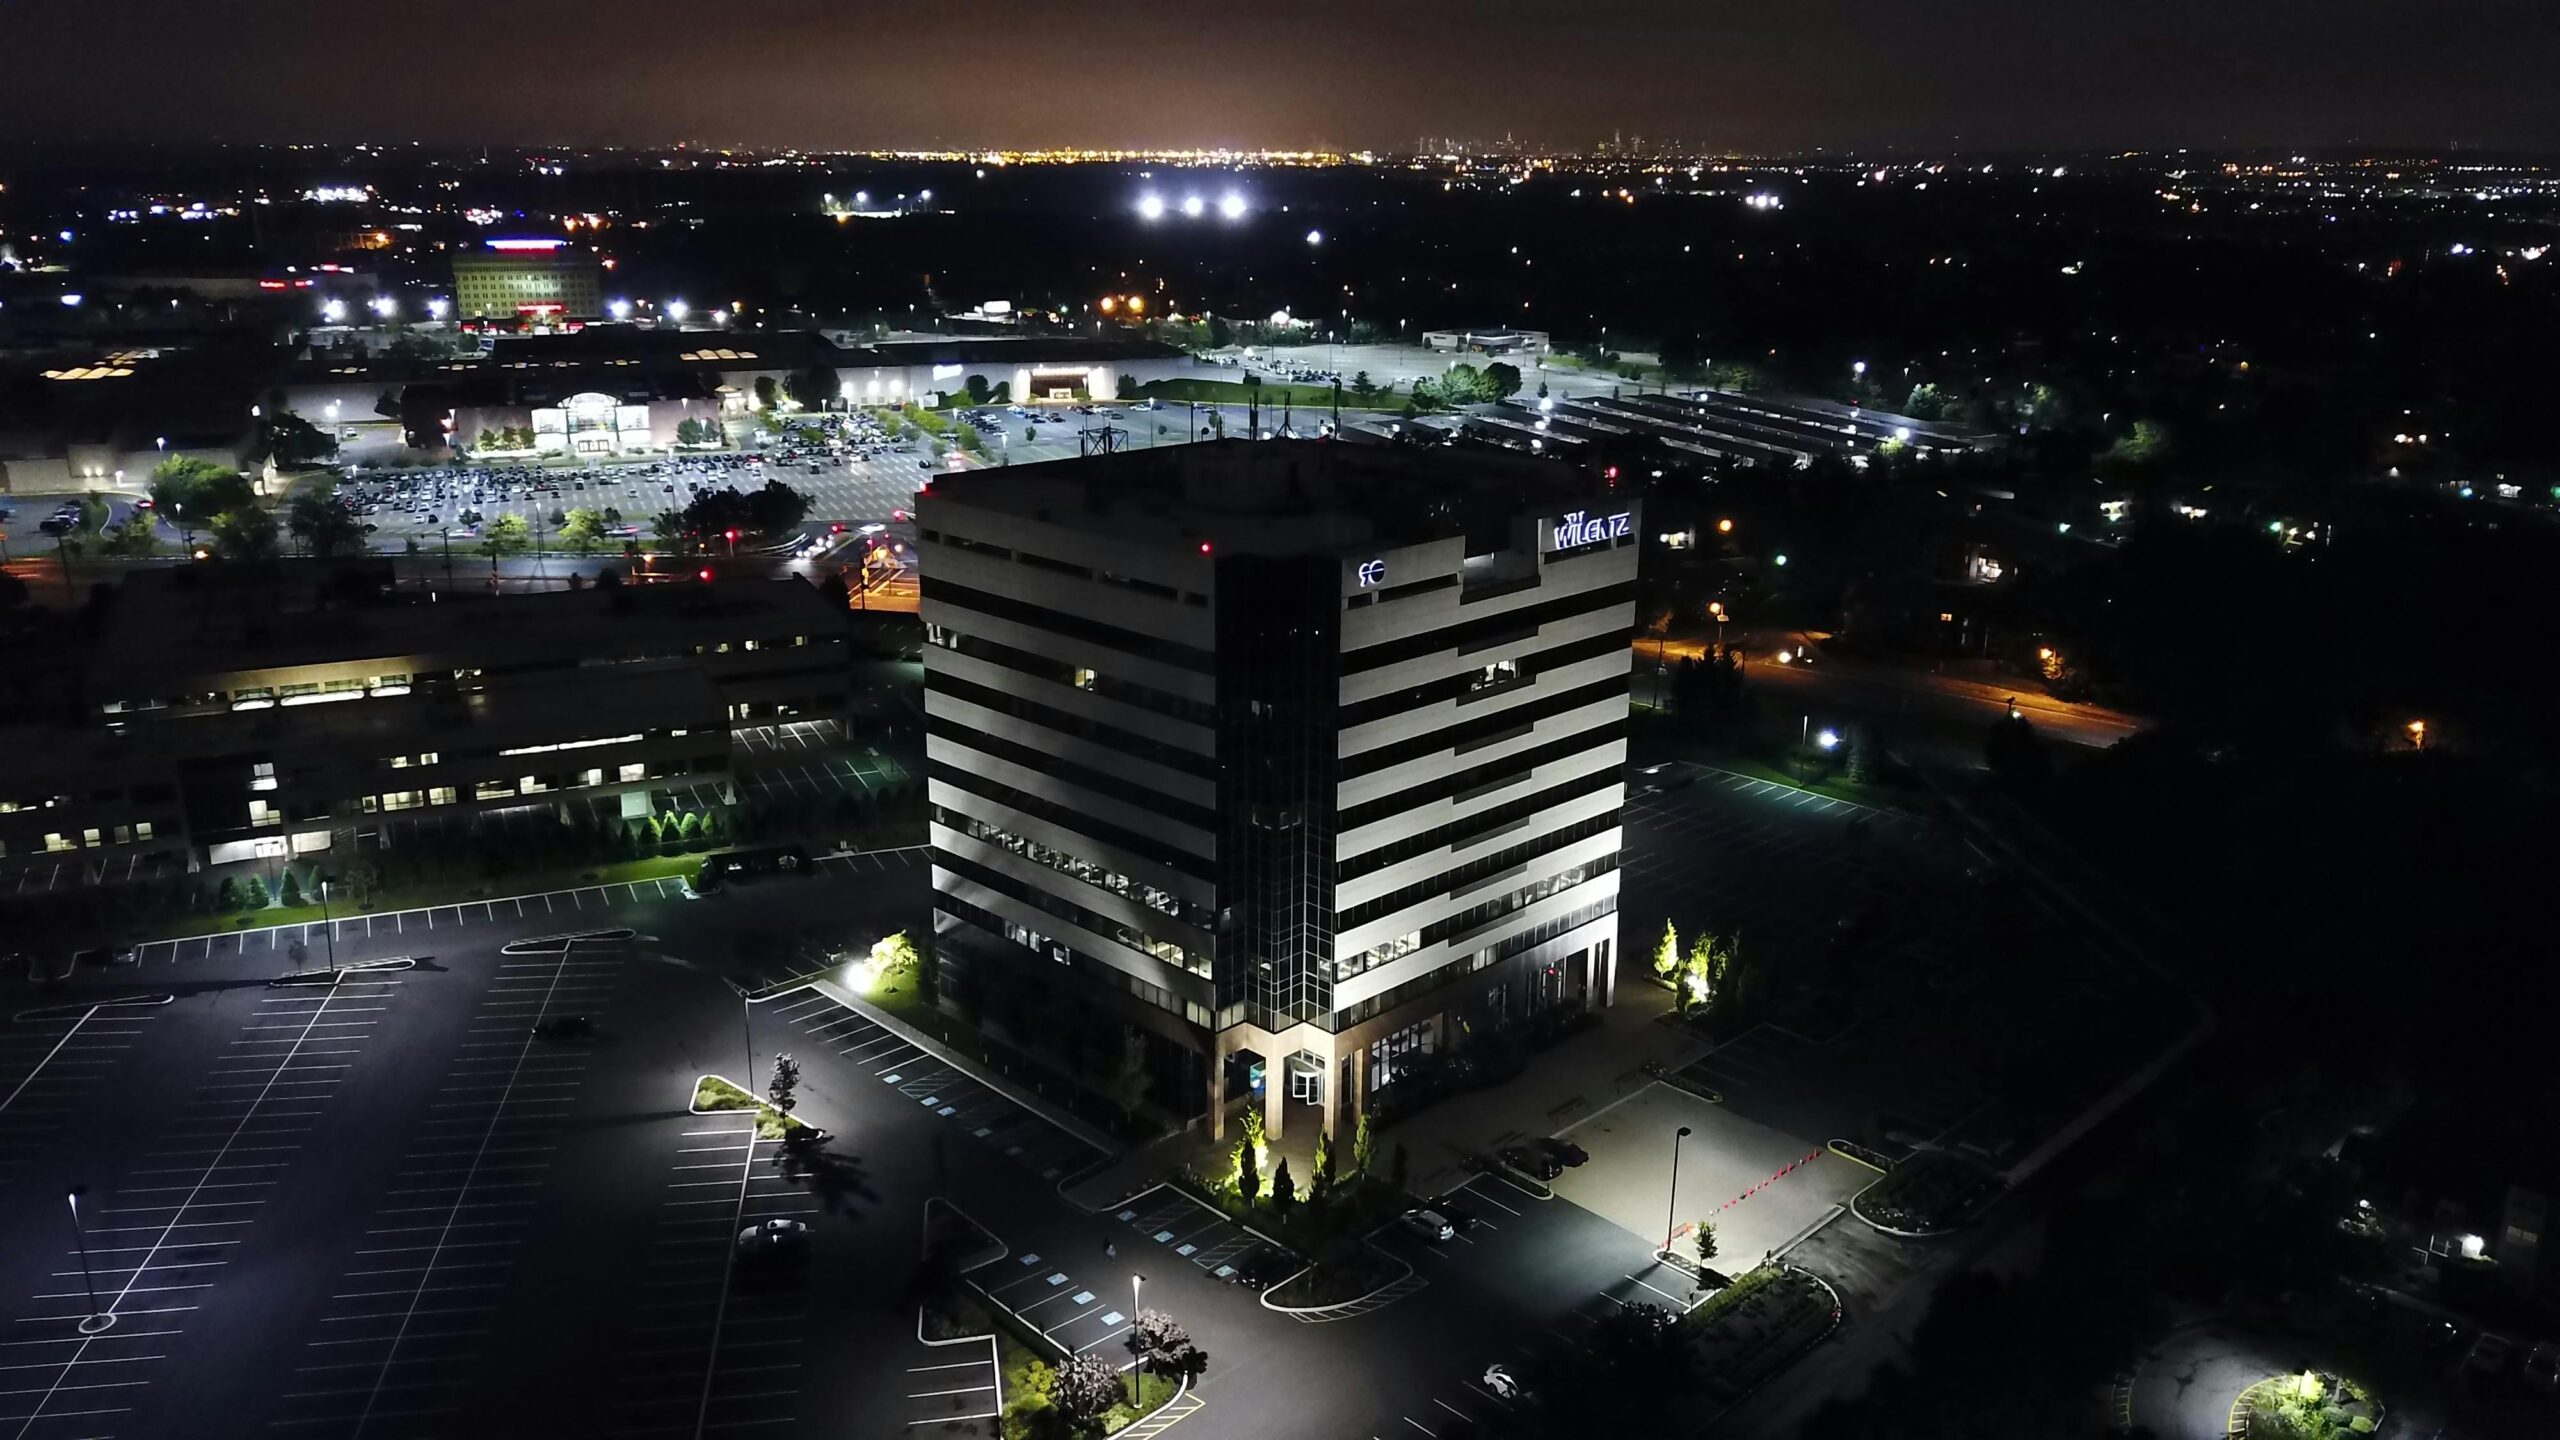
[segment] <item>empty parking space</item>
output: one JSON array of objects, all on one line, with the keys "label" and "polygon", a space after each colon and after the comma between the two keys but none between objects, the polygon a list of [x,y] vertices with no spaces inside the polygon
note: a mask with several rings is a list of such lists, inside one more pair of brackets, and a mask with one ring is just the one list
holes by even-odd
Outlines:
[{"label": "empty parking space", "polygon": [[1094,1147],[902,1037],[832,999],[813,991],[774,1002],[776,1015],[804,1032],[850,1069],[892,1089],[903,1101],[950,1124],[959,1133],[1004,1155],[1044,1182],[1055,1184],[1084,1170],[1104,1158]]},{"label": "empty parking space", "polygon": [[585,1039],[539,1039],[532,1030],[547,1015],[609,1011],[626,952],[619,939],[583,943],[567,939],[518,945],[502,955],[404,1155],[355,1229],[345,1259],[287,1381],[270,1425],[286,1434],[403,1436],[448,1431],[463,1413],[463,1392],[485,1359],[485,1340],[534,1223],[562,1126],[586,1079],[590,1045]]},{"label": "empty parking space", "polygon": [[[1555,1183],[1556,1193],[1658,1246],[1666,1237],[1666,1222],[1682,1229],[1678,1244],[1688,1247],[1687,1226],[1704,1219],[1716,1225],[1720,1254],[1717,1267],[1739,1273],[1819,1225],[1876,1176],[1874,1171],[1828,1151],[1826,1135],[1802,1135],[1771,1127],[1672,1086],[1657,1083],[1567,1132],[1591,1156],[1587,1164],[1567,1170]],[[1691,1131],[1679,1144],[1676,1210],[1672,1210],[1672,1139],[1683,1126]]]},{"label": "empty parking space", "polygon": [[973,1274],[990,1297],[1070,1353],[1098,1350],[1126,1337],[1131,1327],[1132,1291],[1129,1268],[1097,1254],[1089,1265],[1073,1266],[1035,1252],[1012,1257]]},{"label": "empty parking space", "polygon": [[682,1133],[665,1169],[651,1239],[640,1257],[640,1297],[629,1317],[626,1346],[604,1434],[636,1436],[780,1432],[798,1423],[811,1293],[808,1265],[785,1258],[740,1261],[736,1242],[741,1231],[777,1219],[809,1223],[821,1208],[790,1170],[775,1163],[777,1143],[757,1139],[753,1122],[731,1117],[707,1117]]},{"label": "empty parking space", "polygon": [[1239,1260],[1268,1243],[1234,1220],[1197,1199],[1171,1187],[1161,1187],[1136,1196],[1114,1216],[1141,1237],[1132,1248],[1133,1255],[1151,1247],[1190,1264],[1222,1281],[1234,1278]]},{"label": "empty parking space", "polygon": [[78,1118],[87,1099],[124,1066],[156,1017],[159,1006],[145,1003],[37,1009],[0,1026],[0,1187],[4,1187],[40,1158]]},{"label": "empty parking space", "polygon": [[973,1428],[1001,1413],[1001,1384],[998,1359],[992,1339],[973,1338],[923,1352],[925,1358],[906,1368],[905,1408],[901,1418],[909,1429],[947,1425]]},{"label": "empty parking space", "polygon": [[84,1230],[29,1242],[50,1263],[0,1339],[0,1426],[16,1437],[114,1435],[140,1403],[163,1363],[185,1347],[187,1331],[273,1203],[283,1198],[310,1133],[396,1006],[403,979],[384,977],[258,994],[236,1034],[186,1090],[173,1092],[163,1112],[149,1117],[151,1140],[126,1160],[111,1182],[92,1186],[78,1203]]}]

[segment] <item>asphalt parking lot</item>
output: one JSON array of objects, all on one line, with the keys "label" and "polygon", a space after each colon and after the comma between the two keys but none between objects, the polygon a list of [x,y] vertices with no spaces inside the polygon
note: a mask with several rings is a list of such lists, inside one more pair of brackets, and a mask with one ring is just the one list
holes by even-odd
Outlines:
[{"label": "asphalt parking lot", "polygon": [[[1783,1132],[1673,1086],[1657,1083],[1563,1132],[1591,1157],[1553,1182],[1556,1193],[1655,1243],[1701,1219],[1716,1225],[1720,1254],[1714,1268],[1737,1274],[1826,1220],[1876,1177],[1876,1171],[1827,1151],[1824,1139]],[[1673,1206],[1671,1140],[1684,1125],[1693,1132],[1680,1142],[1677,1205]],[[1688,1234],[1682,1232],[1674,1249],[1694,1257]]]}]

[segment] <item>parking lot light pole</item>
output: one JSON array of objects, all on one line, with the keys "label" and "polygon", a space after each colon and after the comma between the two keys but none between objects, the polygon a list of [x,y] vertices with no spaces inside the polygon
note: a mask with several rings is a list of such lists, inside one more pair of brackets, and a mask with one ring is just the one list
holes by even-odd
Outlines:
[{"label": "parking lot light pole", "polygon": [[1666,1225],[1666,1237],[1662,1250],[1667,1261],[1676,1237],[1677,1189],[1677,1170],[1681,1140],[1693,1133],[1691,1127],[1681,1126],[1675,1133],[1670,1180]]},{"label": "parking lot light pole", "polygon": [[1132,1306],[1130,1330],[1132,1357],[1131,1403],[1134,1407],[1142,1402],[1142,1378],[1139,1318],[1141,1312],[1140,1295],[1145,1277],[1141,1273],[1132,1272]]},{"label": "parking lot light pole", "polygon": [[320,897],[324,916],[324,933],[331,970],[335,970],[334,941],[334,927],[330,911],[329,894],[333,876],[322,875],[319,880]]},{"label": "parking lot light pole", "polygon": [[111,1312],[102,1311],[98,1303],[85,1238],[85,1229],[81,1221],[77,1201],[86,1186],[72,1185],[66,1193],[83,1269],[84,1286],[88,1300],[88,1314],[78,1322],[78,1331],[85,1335],[94,1335],[112,1326],[115,1318]]}]

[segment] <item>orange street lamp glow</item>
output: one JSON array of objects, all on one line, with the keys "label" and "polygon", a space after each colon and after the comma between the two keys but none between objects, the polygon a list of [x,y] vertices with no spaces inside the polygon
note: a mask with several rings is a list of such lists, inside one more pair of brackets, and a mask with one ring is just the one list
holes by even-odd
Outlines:
[{"label": "orange street lamp glow", "polygon": [[1734,522],[1729,518],[1719,519],[1717,529],[1720,534],[1730,534],[1734,529]]}]

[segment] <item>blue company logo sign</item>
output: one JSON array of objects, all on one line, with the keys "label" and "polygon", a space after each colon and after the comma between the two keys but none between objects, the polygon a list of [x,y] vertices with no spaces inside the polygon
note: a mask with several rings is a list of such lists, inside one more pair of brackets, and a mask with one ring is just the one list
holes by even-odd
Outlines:
[{"label": "blue company logo sign", "polygon": [[1356,571],[1359,586],[1363,588],[1371,588],[1381,584],[1386,564],[1383,559],[1373,559],[1359,564]]},{"label": "blue company logo sign", "polygon": [[1612,515],[1590,517],[1584,512],[1572,512],[1553,525],[1551,549],[1563,549],[1615,540],[1626,536],[1630,530],[1631,512],[1622,512]]}]

